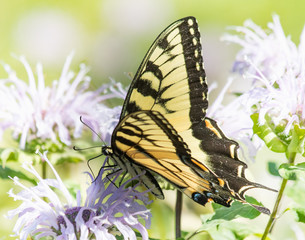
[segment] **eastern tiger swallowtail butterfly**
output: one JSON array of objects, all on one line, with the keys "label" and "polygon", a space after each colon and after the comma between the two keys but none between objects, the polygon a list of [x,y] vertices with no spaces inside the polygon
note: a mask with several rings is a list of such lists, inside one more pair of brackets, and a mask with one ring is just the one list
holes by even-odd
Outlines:
[{"label": "eastern tiger swallowtail butterfly", "polygon": [[[239,146],[238,143],[226,137],[213,119],[206,117],[206,111],[208,106],[206,77],[204,69],[201,50],[200,35],[196,19],[192,17],[186,17],[173,23],[162,32],[153,43],[143,60],[129,88],[118,123],[112,135],[111,147],[104,146],[102,150],[104,154],[108,156],[121,168],[133,176],[140,175],[140,180],[158,198],[163,199],[164,195],[154,176],[157,173],[196,202],[203,205],[211,201],[229,207],[234,199],[245,203],[244,193],[248,190],[254,188],[261,188],[270,189],[260,184],[252,182],[246,179],[245,174],[246,164],[238,159],[237,150]],[[251,205],[262,212],[267,213],[270,211],[262,206]],[[144,175],[139,174],[144,170],[146,171]]]}]

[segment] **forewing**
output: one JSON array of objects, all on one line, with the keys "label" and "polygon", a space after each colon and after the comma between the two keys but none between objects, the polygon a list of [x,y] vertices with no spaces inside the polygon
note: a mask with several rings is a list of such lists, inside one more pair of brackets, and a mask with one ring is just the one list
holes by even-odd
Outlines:
[{"label": "forewing", "polygon": [[150,110],[160,112],[175,128],[179,132],[190,128],[192,124],[201,122],[204,117],[208,105],[207,98],[207,88],[201,50],[200,35],[196,19],[193,17],[186,17],[175,22],[163,31],[157,38],[149,50],[139,68],[131,85],[124,103],[121,118],[122,119],[129,114],[141,110]]}]

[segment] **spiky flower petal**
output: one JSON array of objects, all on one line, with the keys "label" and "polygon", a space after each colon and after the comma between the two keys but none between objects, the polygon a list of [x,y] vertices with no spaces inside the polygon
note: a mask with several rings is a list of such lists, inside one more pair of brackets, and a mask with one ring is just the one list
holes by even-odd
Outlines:
[{"label": "spiky flower petal", "polygon": [[[147,228],[150,224],[151,213],[146,209],[145,205],[150,203],[146,193],[137,192],[136,187],[125,187],[132,179],[127,181],[117,188],[105,175],[106,168],[102,168],[98,176],[95,180],[91,178],[92,183],[87,190],[87,194],[84,199],[78,191],[76,200],[71,194],[47,158],[46,153],[42,156],[54,173],[56,179],[42,179],[32,165],[24,164],[24,168],[38,179],[37,186],[31,187],[27,187],[22,184],[17,177],[14,177],[14,183],[24,189],[16,195],[11,189],[8,194],[16,200],[22,201],[19,207],[8,212],[8,217],[11,218],[18,216],[14,230],[15,236],[19,236],[21,240],[26,240],[28,236],[32,236],[36,239],[43,237],[53,237],[57,239],[111,239],[115,240],[115,234],[120,234],[127,240],[136,240],[136,235],[134,229],[138,230],[143,239],[148,239]],[[112,173],[112,181],[116,180],[121,172]],[[144,222],[145,226],[141,223]]]},{"label": "spiky flower petal", "polygon": [[273,15],[273,22],[268,24],[268,31],[265,31],[251,21],[246,21],[244,27],[236,27],[232,28],[240,35],[228,35],[224,37],[225,40],[239,44],[242,48],[237,55],[233,70],[242,74],[245,78],[252,81],[252,88],[246,94],[248,98],[247,101],[252,110],[259,113],[259,123],[264,125],[267,115],[271,117],[273,124],[277,125],[282,124],[285,126],[283,133],[287,135],[294,124],[299,124],[303,129],[305,126],[305,83],[304,79],[305,75],[305,27],[301,35],[299,47],[295,45],[290,38],[285,35],[277,15]]},{"label": "spiky flower petal", "polygon": [[67,145],[71,145],[71,139],[80,137],[84,125],[78,120],[82,116],[91,122],[92,126],[97,130],[98,122],[96,118],[97,104],[109,98],[113,97],[115,93],[111,93],[100,95],[112,85],[102,85],[97,91],[88,91],[90,78],[87,74],[89,69],[84,64],[80,64],[80,71],[76,74],[69,70],[73,54],[68,56],[59,79],[52,82],[51,86],[46,86],[42,65],[38,62],[35,74],[24,56],[19,58],[20,62],[23,64],[28,76],[28,84],[19,78],[15,72],[6,63],[4,67],[9,76],[5,79],[0,79],[0,135],[7,129],[12,129],[14,138],[20,139],[20,148],[24,149],[27,143],[34,139],[49,140],[55,142],[59,141]]}]

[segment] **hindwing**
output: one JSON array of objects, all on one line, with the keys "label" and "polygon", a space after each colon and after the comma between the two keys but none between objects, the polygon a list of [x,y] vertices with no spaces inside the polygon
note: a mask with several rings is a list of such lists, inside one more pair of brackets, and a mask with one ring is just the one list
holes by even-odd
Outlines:
[{"label": "hindwing", "polygon": [[[138,111],[128,115],[122,119],[113,134],[112,142],[113,154],[120,157],[119,161],[122,167],[129,172],[139,174],[139,170],[145,169],[150,176],[151,171],[161,176],[171,183],[195,201],[203,205],[210,201],[216,202],[225,206],[230,206],[233,198],[245,202],[244,195],[244,191],[257,187],[266,188],[259,184],[248,181],[244,175],[245,164],[238,160],[232,161],[233,156],[236,152],[236,147],[230,153],[220,152],[214,160],[219,162],[219,167],[211,169],[201,161],[192,157],[192,153],[187,144],[169,122],[165,119],[163,115],[156,111]],[[144,175],[140,176],[145,185],[150,185],[153,193],[159,198],[163,198],[163,194],[159,193],[160,189],[157,182],[146,182],[151,178]],[[219,130],[215,122],[211,119],[205,119],[213,125],[208,127],[217,136]],[[268,209],[259,206],[251,205],[260,211],[268,213]],[[231,145],[233,141],[227,139]],[[215,154],[211,154],[213,159]],[[226,154],[231,154],[231,156],[226,156]]]},{"label": "hindwing", "polygon": [[169,122],[165,119],[163,115],[156,111],[138,111],[128,115],[123,118],[113,134],[113,139],[112,144],[115,155],[120,156],[122,163],[128,164],[123,167],[132,170],[136,167],[140,167],[160,175],[182,191],[191,198],[204,205],[207,201],[211,201],[216,192],[219,192],[218,197],[215,198],[216,202],[227,205],[231,202],[230,194],[227,193],[220,188],[221,180],[203,164],[192,158],[190,149]]}]

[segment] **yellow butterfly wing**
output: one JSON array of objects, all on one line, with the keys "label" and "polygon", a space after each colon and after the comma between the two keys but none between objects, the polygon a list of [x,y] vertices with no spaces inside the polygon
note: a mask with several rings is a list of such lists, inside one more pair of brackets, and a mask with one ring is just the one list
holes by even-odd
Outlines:
[{"label": "yellow butterfly wing", "polygon": [[205,116],[205,112],[208,106],[207,95],[207,87],[201,52],[200,35],[196,19],[193,17],[186,17],[175,22],[167,28],[160,34],[152,45],[142,62],[131,84],[122,110],[121,119],[130,113],[142,110],[152,110],[160,112],[175,128],[179,132],[189,129],[192,124],[200,123]]},{"label": "yellow butterfly wing", "polygon": [[[128,115],[122,119],[119,126],[113,134],[113,145],[115,150],[119,150],[119,152],[114,151],[114,154],[119,155],[121,158],[126,159],[124,168],[128,168],[129,163],[131,168],[139,166],[149,171],[152,171],[160,175],[170,182],[175,186],[182,191],[192,199],[198,199],[199,203],[204,204],[208,201],[211,201],[212,192],[220,191],[224,193],[218,196],[222,203],[229,203],[231,199],[229,194],[220,188],[217,191],[217,186],[219,186],[219,179],[207,168],[191,157],[191,153],[186,144],[167,120],[158,111],[138,111]],[[192,166],[188,166],[185,162],[196,162],[196,166],[200,174],[193,170]],[[205,178],[199,175],[201,174],[205,174]],[[215,185],[216,189],[212,186]]]},{"label": "yellow butterfly wing", "polygon": [[142,62],[131,84],[124,103],[119,123],[113,133],[111,146],[113,152],[112,156],[121,167],[134,175],[144,168],[148,171],[142,178],[143,183],[154,190],[151,191],[159,198],[163,197],[162,191],[150,172],[158,173],[172,183],[194,200],[204,205],[208,201],[212,200],[226,206],[230,205],[231,197],[244,202],[244,192],[255,187],[265,188],[264,186],[248,181],[245,177],[245,170],[248,166],[239,160],[237,155],[238,143],[226,138],[214,120],[205,117],[208,104],[207,97],[207,85],[201,52],[200,35],[196,19],[192,16],[176,21],[162,32],[152,45]]},{"label": "yellow butterfly wing", "polygon": [[[113,133],[113,143],[114,155],[119,155],[121,159],[125,159],[123,168],[131,172],[136,168],[145,169],[149,172],[153,172],[160,175],[179,189],[192,199],[200,204],[204,205],[208,202],[212,201],[229,207],[233,198],[245,202],[243,195],[234,191],[226,181],[219,177],[210,169],[205,165],[193,158],[187,144],[183,140],[167,120],[158,111],[138,111],[128,115],[122,119],[119,125]],[[233,184],[234,187],[246,186],[246,190],[255,187],[261,187],[261,185],[246,180],[243,176],[237,177],[235,173],[231,173],[236,186]],[[254,207],[263,212],[268,213],[266,208],[253,205]],[[157,190],[152,187],[153,191]]]}]

